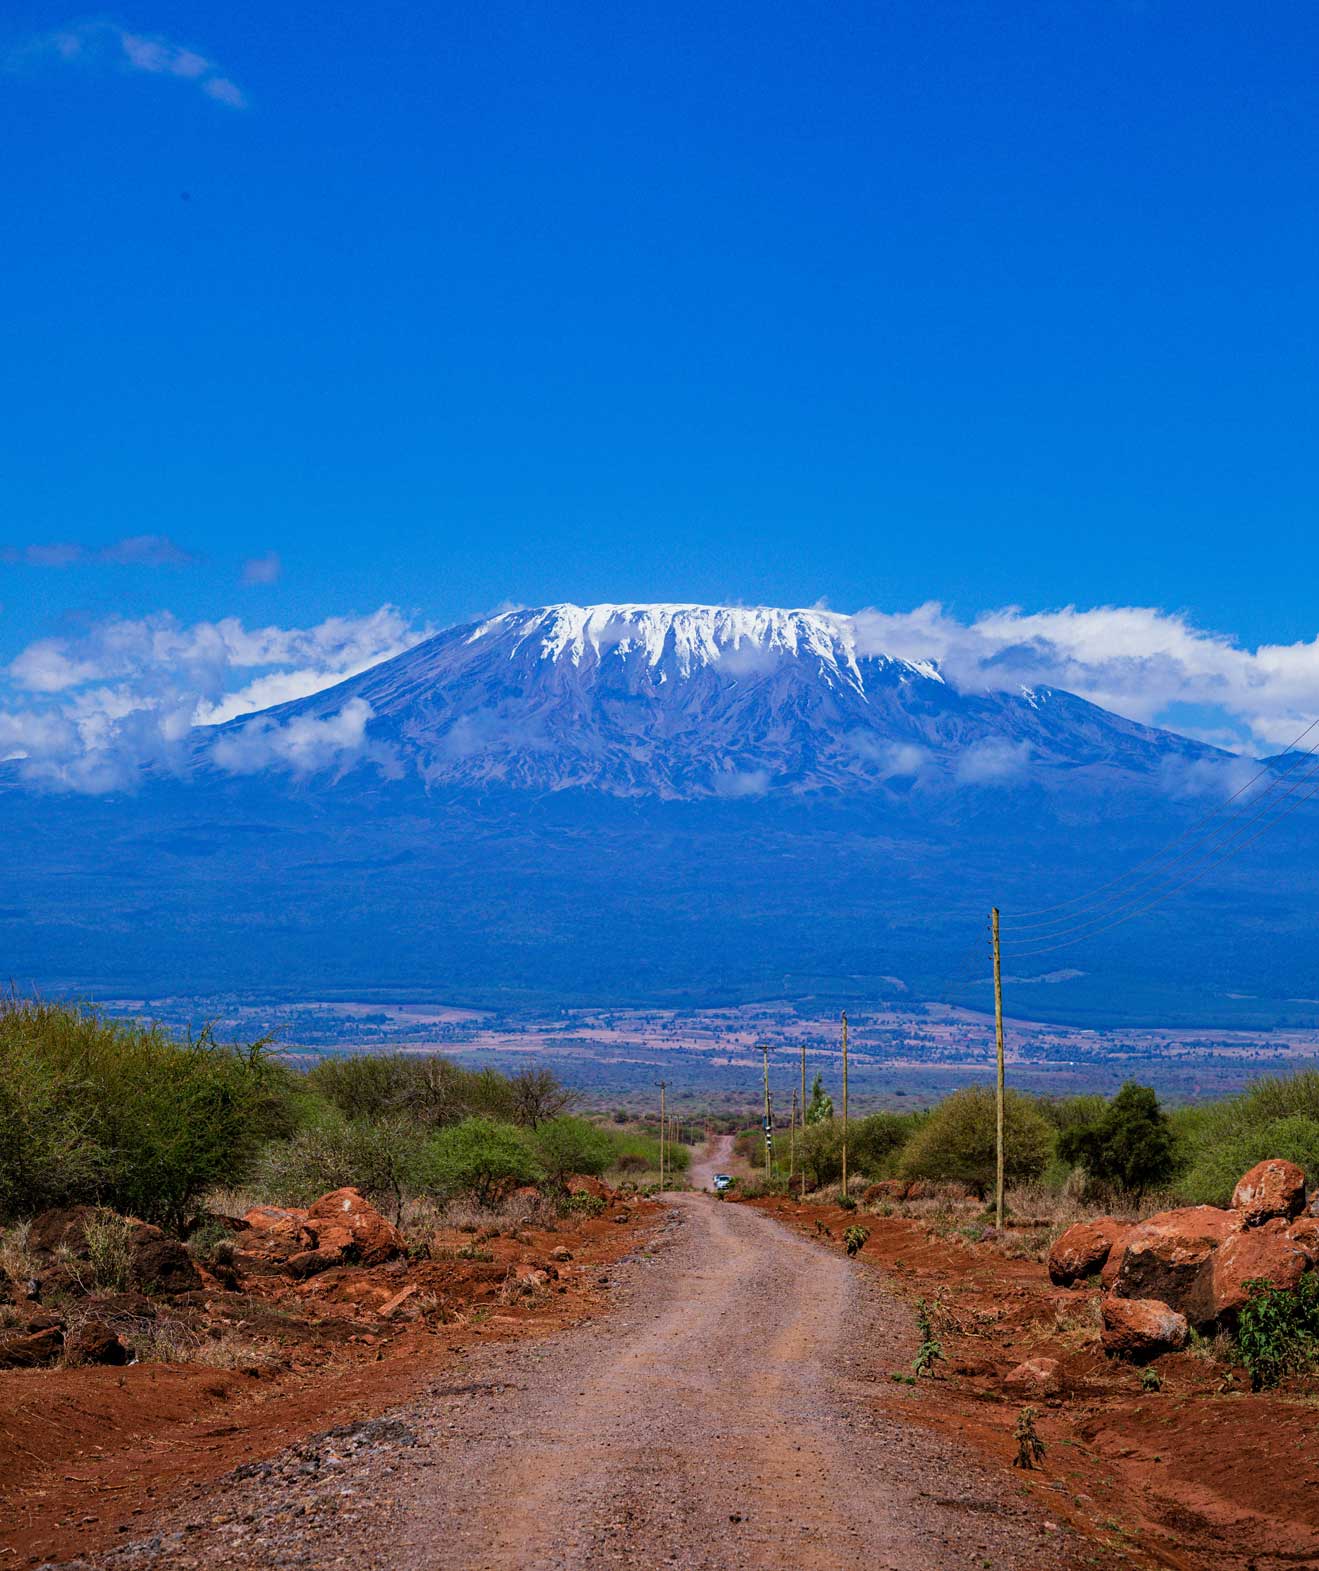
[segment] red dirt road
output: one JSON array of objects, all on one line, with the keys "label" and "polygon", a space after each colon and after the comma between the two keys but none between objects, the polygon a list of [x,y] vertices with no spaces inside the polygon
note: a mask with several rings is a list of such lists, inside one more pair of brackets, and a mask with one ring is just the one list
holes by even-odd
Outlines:
[{"label": "red dirt road", "polygon": [[797,1236],[755,1209],[680,1194],[656,1244],[610,1274],[616,1302],[607,1318],[533,1342],[471,1351],[459,1378],[391,1411],[398,1428],[331,1437],[222,1484],[151,1536],[99,1564],[121,1567],[344,1567],[354,1571],[556,1571],[677,1566],[693,1571],[802,1567],[813,1571],[950,1571],[1117,1566],[1117,1557],[1047,1514],[1001,1459],[990,1465],[950,1438],[903,1416],[924,1394],[892,1383],[890,1372],[909,1369],[915,1342],[911,1309],[885,1291],[872,1271]]}]

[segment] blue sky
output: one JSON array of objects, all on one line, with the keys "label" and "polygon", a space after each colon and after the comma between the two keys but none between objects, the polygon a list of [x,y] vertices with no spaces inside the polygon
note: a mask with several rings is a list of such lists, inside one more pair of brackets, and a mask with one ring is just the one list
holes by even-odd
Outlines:
[{"label": "blue sky", "polygon": [[[34,642],[85,637],[106,617],[301,629],[395,605],[411,630],[472,616],[502,602],[723,598],[904,612],[935,598],[962,624],[1003,605],[1156,607],[1253,647],[1315,639],[1319,247],[1314,171],[1319,165],[1319,12],[1309,3],[776,3],[665,6],[154,4],[94,13],[12,0],[0,29],[6,177],[0,663],[18,661]],[[1202,703],[1203,692],[1168,692],[1159,702]]]}]

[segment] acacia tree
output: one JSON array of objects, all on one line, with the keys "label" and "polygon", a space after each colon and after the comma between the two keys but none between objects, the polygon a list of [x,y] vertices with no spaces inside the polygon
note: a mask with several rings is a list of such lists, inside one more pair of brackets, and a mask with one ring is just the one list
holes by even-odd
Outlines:
[{"label": "acacia tree", "polygon": [[1093,1124],[1064,1130],[1058,1140],[1058,1154],[1066,1161],[1083,1167],[1089,1179],[1098,1186],[1126,1190],[1137,1196],[1169,1179],[1175,1166],[1173,1129],[1152,1088],[1128,1081]]}]

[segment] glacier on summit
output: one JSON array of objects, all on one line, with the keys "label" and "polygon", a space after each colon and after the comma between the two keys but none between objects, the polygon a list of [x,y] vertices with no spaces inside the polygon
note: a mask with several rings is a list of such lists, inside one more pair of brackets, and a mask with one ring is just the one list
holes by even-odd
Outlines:
[{"label": "glacier on summit", "polygon": [[[197,758],[223,768],[227,758],[253,756],[242,737],[276,738],[285,728],[323,728],[352,705],[370,714],[358,753],[318,764],[340,770],[348,763],[418,778],[431,788],[509,787],[535,791],[586,790],[673,800],[778,795],[856,794],[990,783],[1029,771],[1043,783],[1079,772],[1149,776],[1229,757],[1203,744],[1115,716],[1073,695],[1050,689],[959,692],[933,664],[862,650],[850,617],[820,610],[681,604],[559,605],[510,611],[438,635],[340,685],[197,736]],[[285,748],[291,766],[314,753]]]}]

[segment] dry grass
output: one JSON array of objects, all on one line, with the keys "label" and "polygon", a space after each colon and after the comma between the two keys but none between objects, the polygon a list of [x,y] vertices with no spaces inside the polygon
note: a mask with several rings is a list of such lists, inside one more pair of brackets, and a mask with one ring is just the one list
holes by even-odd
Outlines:
[{"label": "dry grass", "polygon": [[12,1280],[25,1283],[37,1274],[38,1264],[28,1245],[30,1223],[22,1222],[0,1231],[0,1269]]}]

